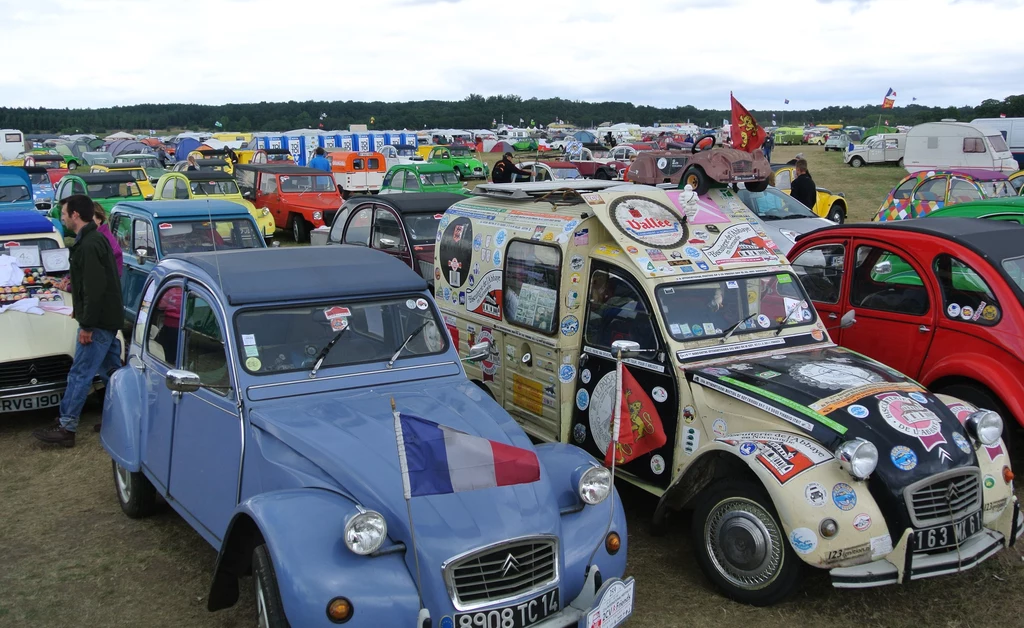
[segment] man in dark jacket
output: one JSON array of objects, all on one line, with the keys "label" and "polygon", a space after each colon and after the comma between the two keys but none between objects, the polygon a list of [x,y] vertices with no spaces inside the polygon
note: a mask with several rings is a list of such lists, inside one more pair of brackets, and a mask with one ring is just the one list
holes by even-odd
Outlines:
[{"label": "man in dark jacket", "polygon": [[493,183],[511,183],[513,174],[519,175],[528,178],[530,177],[530,172],[518,168],[512,161],[513,153],[506,152],[501,160],[497,162],[492,170],[492,179]]},{"label": "man in dark jacket", "polygon": [[76,239],[71,248],[70,263],[71,292],[73,300],[73,316],[79,325],[75,356],[68,377],[67,385],[60,407],[60,417],[57,425],[34,431],[32,436],[44,442],[73,448],[81,411],[97,374],[106,383],[111,372],[121,366],[121,343],[116,337],[123,321],[123,308],[120,282],[111,246],[93,220],[93,201],[86,195],[73,195],[61,201],[61,218],[66,228],[76,233]]},{"label": "man in dark jacket", "polygon": [[814,209],[817,199],[816,186],[807,170],[808,166],[807,161],[803,159],[798,159],[794,165],[796,176],[791,184],[791,196],[803,204],[810,209]]}]

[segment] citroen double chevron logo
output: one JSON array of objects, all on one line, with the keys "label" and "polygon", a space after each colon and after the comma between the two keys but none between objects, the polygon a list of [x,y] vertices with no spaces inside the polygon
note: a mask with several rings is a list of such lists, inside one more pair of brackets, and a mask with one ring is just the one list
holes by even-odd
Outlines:
[{"label": "citroen double chevron logo", "polygon": [[959,497],[959,490],[955,483],[951,483],[948,488],[946,494],[947,502],[951,504]]},{"label": "citroen double chevron logo", "polygon": [[502,576],[505,577],[512,573],[520,573],[520,567],[519,563],[514,556],[510,553],[505,560],[502,569]]},{"label": "citroen double chevron logo", "polygon": [[940,447],[938,451],[939,454],[940,462],[948,462],[952,460],[951,456],[944,448]]}]

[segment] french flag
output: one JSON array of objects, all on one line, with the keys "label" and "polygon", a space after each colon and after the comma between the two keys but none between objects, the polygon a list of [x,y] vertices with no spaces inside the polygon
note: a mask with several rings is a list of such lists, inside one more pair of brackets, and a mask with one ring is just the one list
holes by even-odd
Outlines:
[{"label": "french flag", "polygon": [[450,493],[534,482],[540,479],[539,460],[534,452],[481,438],[417,417],[395,412],[394,416],[405,499],[417,496]]}]

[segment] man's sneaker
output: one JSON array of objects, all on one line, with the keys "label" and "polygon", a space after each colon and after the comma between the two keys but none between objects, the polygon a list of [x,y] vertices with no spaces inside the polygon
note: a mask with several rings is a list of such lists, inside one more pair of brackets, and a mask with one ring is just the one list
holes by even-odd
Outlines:
[{"label": "man's sneaker", "polygon": [[38,429],[32,432],[32,436],[45,443],[61,445],[66,448],[74,447],[76,434],[57,425],[51,427]]}]

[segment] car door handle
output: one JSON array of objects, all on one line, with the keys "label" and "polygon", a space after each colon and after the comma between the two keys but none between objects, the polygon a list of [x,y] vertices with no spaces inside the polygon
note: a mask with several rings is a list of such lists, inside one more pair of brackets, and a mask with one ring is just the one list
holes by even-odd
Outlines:
[{"label": "car door handle", "polygon": [[838,315],[835,313],[829,313],[828,318],[834,320],[838,318]]},{"label": "car door handle", "polygon": [[929,327],[925,325],[920,325],[919,328],[919,332],[922,333],[926,333],[931,331],[930,327]]}]

